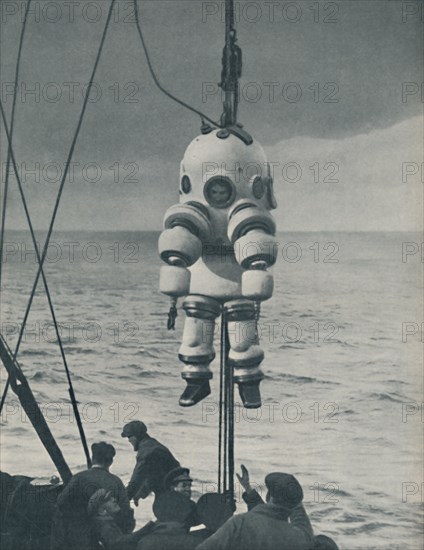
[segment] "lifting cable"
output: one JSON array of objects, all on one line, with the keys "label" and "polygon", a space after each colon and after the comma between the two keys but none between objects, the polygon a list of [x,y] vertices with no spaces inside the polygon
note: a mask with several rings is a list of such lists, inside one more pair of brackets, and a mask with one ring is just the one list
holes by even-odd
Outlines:
[{"label": "lifting cable", "polygon": [[228,362],[226,357],[227,351],[225,348],[227,327],[225,310],[222,317],[223,327],[223,333],[221,341],[221,357],[223,362],[224,382],[224,401],[223,405],[224,409],[223,413],[224,419],[224,424],[223,429],[224,433],[223,438],[224,438],[223,445],[223,493],[225,494],[228,488],[227,482],[228,464],[228,399],[227,401],[228,391],[227,366]]},{"label": "lifting cable", "polygon": [[231,503],[234,498],[234,391],[233,368],[228,358],[228,354],[230,348],[228,330],[228,324],[225,309],[221,316],[221,331],[220,342],[221,346],[220,363],[219,411],[218,432],[218,492],[225,495]]},{"label": "lifting cable", "polygon": [[[40,275],[41,274],[53,228],[70,164],[79,134],[86,109],[92,86],[97,69],[104,45],[114,6],[116,0],[111,0],[108,15],[97,54],[80,115],[68,155],[53,212],[41,258],[39,258],[39,265],[22,324],[15,351],[14,358],[16,358],[23,335],[25,327],[37,286]],[[18,178],[17,170],[10,139],[10,135],[7,128],[7,124],[1,100],[0,105],[3,122],[9,142],[9,149],[17,178]],[[80,434],[82,429],[82,424],[79,424]],[[3,403],[6,396],[6,391],[3,396]],[[67,373],[69,376],[69,369]]]},{"label": "lifting cable", "polygon": [[234,500],[234,385],[233,372],[234,374],[233,365],[228,360],[228,353],[230,348],[228,330],[228,326],[226,323],[225,339],[227,378],[227,397],[228,419],[228,484],[227,493],[230,499]]},{"label": "lifting cable", "polygon": [[135,20],[136,25],[138,34],[140,38],[147,62],[151,75],[156,85],[159,89],[161,91],[171,99],[184,107],[189,110],[199,115],[202,119],[206,120],[216,127],[221,128],[225,128],[221,124],[213,120],[204,114],[200,111],[181,100],[166,90],[160,83],[154,71],[143,35],[140,23],[139,14],[138,4],[138,0],[134,0]]},{"label": "lifting cable", "polygon": [[218,431],[218,491],[219,493],[223,492],[222,471],[223,452],[222,448],[223,442],[223,422],[224,400],[224,375],[225,357],[223,353],[223,349],[222,344],[225,340],[225,313],[223,312],[221,316],[221,337],[220,335],[221,343],[220,368],[219,391],[219,408]]},{"label": "lifting cable", "polygon": [[234,126],[237,122],[237,114],[239,99],[239,81],[242,71],[242,53],[240,47],[236,44],[237,40],[237,36],[235,26],[234,0],[225,0],[225,44],[222,57],[222,73],[220,86],[225,93],[224,104],[224,110],[221,119],[225,126]]}]

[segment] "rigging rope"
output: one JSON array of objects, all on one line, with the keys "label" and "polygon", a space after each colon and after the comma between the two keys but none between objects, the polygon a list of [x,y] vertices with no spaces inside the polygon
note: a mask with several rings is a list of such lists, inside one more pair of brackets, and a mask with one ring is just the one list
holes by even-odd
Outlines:
[{"label": "rigging rope", "polygon": [[3,391],[1,400],[0,405],[0,415],[2,411],[8,391],[10,384],[10,376],[8,376],[6,382],[6,384]]},{"label": "rigging rope", "polygon": [[[2,214],[0,234],[0,295],[2,290],[3,258],[4,239],[5,231],[6,209],[7,204],[9,180],[9,175],[11,155],[11,150],[13,137],[15,114],[18,84],[20,68],[21,55],[26,27],[29,8],[32,0],[28,0],[27,3],[22,27],[20,37],[15,72],[14,89],[11,114],[10,131],[10,138],[7,155],[4,192],[2,208]],[[8,375],[0,403],[0,414],[1,414],[9,388],[10,382],[10,378]],[[0,308],[1,306],[1,298],[0,300]]]},{"label": "rigging rope", "polygon": [[8,148],[6,164],[5,182],[4,193],[2,208],[2,217],[0,233],[0,290],[2,287],[2,278],[3,256],[4,237],[5,231],[6,207],[7,203],[9,179],[10,159],[11,161],[10,152],[10,148],[12,145],[14,126],[17,92],[20,68],[21,55],[27,21],[27,17],[30,5],[32,0],[27,0],[27,3],[22,27],[20,37],[15,72],[14,89],[11,114],[10,131],[10,145]]},{"label": "rigging rope", "polygon": [[[41,272],[43,266],[54,225],[60,202],[64,186],[68,173],[76,143],[80,130],[84,116],[97,68],[102,52],[114,5],[116,0],[111,0],[111,2],[105,26],[93,69],[84,100],[82,109],[67,158],[53,212],[43,250],[40,263],[32,289],[21,328],[15,352],[16,357],[22,339],[23,333],[28,316]],[[6,123],[4,117],[2,122]],[[0,99],[0,105],[2,104]]]},{"label": "rigging rope", "polygon": [[[68,155],[53,212],[43,250],[38,269],[21,327],[17,343],[14,354],[14,358],[16,358],[30,310],[47,252],[48,247],[54,225],[67,175],[86,109],[92,86],[104,45],[107,32],[110,23],[114,5],[116,0],[111,0],[108,15],[95,61],[79,118]],[[0,105],[3,121],[8,137],[10,151],[16,174],[17,174],[15,161],[9,135],[7,129],[7,122],[4,115],[4,110],[0,99]],[[2,399],[3,403],[7,392],[5,392]],[[75,400],[75,395],[70,397]]]},{"label": "rigging rope", "polygon": [[[68,390],[73,408],[88,467],[92,464],[78,408],[71,378],[61,337],[46,277],[43,269],[41,266],[41,274],[55,330],[56,336],[60,350],[68,382],[69,386]],[[10,151],[13,168],[18,185],[23,205],[34,247],[37,260],[40,266],[41,260],[37,244],[36,239],[21,181],[19,175],[13,149],[10,144]],[[7,124],[3,107],[0,101],[0,110],[7,138],[11,145],[11,140],[10,131],[8,131]],[[0,405],[0,414],[4,404],[4,398]],[[17,351],[15,351],[13,358],[16,359],[17,355]],[[9,378],[6,385],[7,387],[9,383]],[[4,391],[4,397],[6,396]]]},{"label": "rigging rope", "polygon": [[215,126],[219,128],[223,128],[224,126],[208,117],[200,111],[181,100],[166,90],[160,83],[154,71],[150,58],[146,44],[144,40],[139,18],[138,1],[134,0],[135,18],[136,27],[140,38],[150,72],[154,81],[156,85],[159,89],[161,91],[171,99],[184,107],[189,110],[197,114],[202,118],[206,120]]}]

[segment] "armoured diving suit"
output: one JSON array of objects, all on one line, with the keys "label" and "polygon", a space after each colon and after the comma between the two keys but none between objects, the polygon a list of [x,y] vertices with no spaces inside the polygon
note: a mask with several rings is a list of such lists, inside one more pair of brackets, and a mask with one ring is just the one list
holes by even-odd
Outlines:
[{"label": "armoured diving suit", "polygon": [[259,384],[263,376],[259,367],[265,355],[259,345],[257,326],[259,303],[270,298],[273,290],[273,277],[266,269],[275,263],[277,256],[277,245],[275,239],[275,222],[269,211],[276,207],[269,167],[263,148],[256,140],[249,144],[226,130],[211,130],[196,137],[187,148],[181,164],[180,183],[180,203],[170,207],[164,216],[164,230],[159,237],[159,253],[166,266],[161,267],[160,290],[175,300],[185,295],[183,306],[186,318],[179,358],[184,364],[181,374],[187,385],[179,401],[181,406],[192,406],[210,394],[209,380],[213,377],[209,367],[215,356],[213,341],[216,318],[223,312],[227,323],[230,348],[228,357],[244,406],[248,408],[261,407]]}]

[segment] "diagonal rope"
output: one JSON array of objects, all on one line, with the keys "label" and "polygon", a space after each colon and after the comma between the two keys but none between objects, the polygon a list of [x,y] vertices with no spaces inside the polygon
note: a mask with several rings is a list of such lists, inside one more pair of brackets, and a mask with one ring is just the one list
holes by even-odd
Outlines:
[{"label": "diagonal rope", "polygon": [[[90,456],[79,412],[67,361],[52,300],[44,270],[41,266],[41,274],[53,322],[55,328],[56,336],[60,350],[69,386],[68,390],[73,408],[82,443],[88,466],[89,468],[91,464]],[[11,134],[8,130],[3,107],[0,101],[0,109],[5,131],[9,144],[9,150],[15,175],[17,181],[29,228],[37,259],[39,266],[41,263],[41,259],[38,248],[35,234],[31,220],[25,196],[19,174],[13,149],[11,145]],[[10,383],[10,376],[7,381],[0,405],[0,413],[1,413],[6,395],[8,386]],[[17,352],[15,351],[13,358],[16,360]]]},{"label": "diagonal rope", "polygon": [[93,69],[84,100],[82,109],[67,158],[64,171],[60,185],[54,208],[43,250],[40,263],[29,300],[21,327],[20,333],[15,351],[15,356],[17,355],[22,338],[27,319],[31,308],[36,289],[47,252],[48,247],[56,218],[60,202],[71,161],[79,134],[86,109],[92,86],[102,52],[114,5],[116,0],[111,0],[111,2],[105,26]]},{"label": "diagonal rope", "polygon": [[200,111],[181,100],[166,90],[160,83],[156,75],[151,62],[146,43],[145,42],[141,28],[139,16],[138,1],[134,0],[134,6],[135,20],[136,26],[142,45],[145,55],[149,70],[156,85],[163,93],[171,99],[187,109],[199,115],[201,118],[206,120],[216,127],[223,128],[223,127],[220,123],[216,122],[204,114]]},{"label": "diagonal rope", "polygon": [[20,38],[15,73],[14,90],[11,114],[10,131],[10,147],[8,148],[6,164],[5,182],[4,193],[2,208],[2,217],[0,233],[0,290],[2,287],[2,278],[3,256],[4,239],[5,231],[6,209],[8,193],[10,161],[11,160],[10,153],[10,148],[12,145],[14,126],[17,92],[20,68],[21,55],[23,44],[27,21],[27,17],[30,5],[32,0],[28,0],[27,3]]},{"label": "diagonal rope", "polygon": [[[2,207],[2,213],[0,235],[0,292],[2,288],[3,260],[4,239],[5,233],[6,210],[8,194],[9,180],[9,175],[11,156],[11,151],[13,136],[16,104],[18,84],[20,68],[21,55],[26,27],[29,8],[32,0],[28,0],[26,7],[20,38],[17,58],[15,71],[14,90],[11,114],[10,133],[10,137],[7,155],[4,192]],[[0,413],[2,411],[9,387],[10,382],[10,378],[8,377],[4,388],[0,404]],[[0,300],[0,308],[1,306],[1,298]]]},{"label": "diagonal rope", "polygon": [[[43,266],[54,225],[67,175],[81,127],[86,109],[92,86],[104,45],[107,32],[110,23],[114,5],[116,0],[111,0],[109,11],[94,65],[78,122],[72,141],[65,166],[65,168],[60,185],[53,212],[39,265],[37,273],[23,320],[14,354],[14,359],[17,356],[25,327],[31,307],[39,279]],[[7,123],[5,118],[1,100],[0,105],[4,125],[7,129]],[[11,147],[12,159],[14,158]]]}]

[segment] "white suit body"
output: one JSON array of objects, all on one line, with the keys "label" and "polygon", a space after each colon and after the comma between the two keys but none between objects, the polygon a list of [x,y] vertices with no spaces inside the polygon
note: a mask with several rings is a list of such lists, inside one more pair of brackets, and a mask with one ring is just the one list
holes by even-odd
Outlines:
[{"label": "white suit body", "polygon": [[161,291],[173,297],[186,296],[183,306],[187,315],[179,358],[184,363],[183,378],[211,378],[209,364],[214,359],[213,338],[216,317],[223,311],[226,315],[230,345],[229,360],[234,368],[234,380],[239,383],[258,383],[263,376],[259,368],[263,353],[259,346],[257,323],[258,303],[272,296],[273,278],[265,269],[276,262],[275,223],[268,210],[275,207],[269,168],[264,151],[257,141],[248,146],[239,138],[231,134],[221,139],[222,131],[216,131],[196,137],[188,147],[181,164],[180,181],[180,204],[172,206],[166,213],[164,221],[165,230],[159,240],[159,251],[163,260],[168,264],[161,271]]}]

